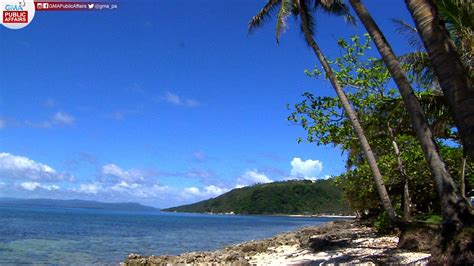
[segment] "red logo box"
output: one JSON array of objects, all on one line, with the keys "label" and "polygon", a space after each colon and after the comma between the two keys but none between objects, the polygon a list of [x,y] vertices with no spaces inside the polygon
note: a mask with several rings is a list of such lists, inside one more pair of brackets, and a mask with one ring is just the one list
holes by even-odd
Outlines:
[{"label": "red logo box", "polygon": [[28,23],[28,11],[3,11],[3,23]]}]

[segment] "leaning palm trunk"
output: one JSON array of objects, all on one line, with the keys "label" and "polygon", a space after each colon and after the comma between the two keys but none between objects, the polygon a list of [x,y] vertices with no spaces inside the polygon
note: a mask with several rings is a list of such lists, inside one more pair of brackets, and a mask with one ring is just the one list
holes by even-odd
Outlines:
[{"label": "leaning palm trunk", "polygon": [[396,214],[384,184],[382,176],[377,164],[376,160],[369,143],[361,126],[356,114],[351,105],[348,99],[337,80],[333,71],[325,57],[307,27],[308,23],[307,18],[308,20],[307,11],[304,5],[300,5],[301,9],[300,8],[303,32],[306,40],[313,50],[319,60],[339,98],[347,116],[351,121],[354,130],[359,140],[365,155],[366,155],[376,186],[384,208],[388,215],[391,221],[395,223],[398,222],[398,218]]},{"label": "leaning palm trunk", "polygon": [[428,125],[418,99],[415,95],[411,86],[401,67],[396,56],[377,25],[360,0],[350,0],[351,4],[370,35],[374,41],[381,55],[383,60],[397,85],[409,114],[415,132],[421,145],[422,150],[433,176],[436,187],[440,200],[443,217],[443,226],[444,232],[456,232],[471,222],[472,216],[471,211],[467,201],[460,195],[453,179],[447,170],[445,165],[438,151],[434,138]]},{"label": "leaning palm trunk", "polygon": [[[414,20],[435,71],[437,78],[453,114],[454,121],[460,135],[465,150],[470,157],[474,160],[474,91],[472,79],[463,65],[458,55],[456,47],[448,32],[439,16],[435,3],[431,0],[405,0],[407,6]],[[465,5],[470,5],[467,0]]]}]

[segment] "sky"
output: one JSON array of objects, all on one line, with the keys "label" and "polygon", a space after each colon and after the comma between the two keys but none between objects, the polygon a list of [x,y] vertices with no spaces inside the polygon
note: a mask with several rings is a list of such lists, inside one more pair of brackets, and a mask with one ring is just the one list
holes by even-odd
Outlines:
[{"label": "sky", "polygon": [[[111,11],[58,11],[36,12],[33,22],[25,28],[14,31],[0,26],[0,197],[82,199],[116,202],[132,201],[158,207],[168,207],[214,197],[236,187],[289,179],[323,179],[345,172],[345,157],[337,147],[317,146],[313,143],[297,143],[297,138],[307,136],[303,128],[290,124],[286,119],[290,112],[286,106],[298,103],[306,90],[318,95],[335,96],[329,82],[310,78],[304,74],[304,69],[313,69],[317,64],[316,58],[305,42],[295,20],[289,19],[288,28],[277,45],[275,39],[274,20],[270,20],[252,35],[247,34],[247,22],[267,2],[262,0],[197,0],[153,0],[117,1],[118,9]],[[411,20],[402,0],[364,1],[398,55],[410,50],[401,36],[397,35],[392,18]],[[318,13],[316,39],[328,58],[333,58],[341,54],[336,45],[337,39],[365,33],[361,25],[349,26],[340,19]]]}]

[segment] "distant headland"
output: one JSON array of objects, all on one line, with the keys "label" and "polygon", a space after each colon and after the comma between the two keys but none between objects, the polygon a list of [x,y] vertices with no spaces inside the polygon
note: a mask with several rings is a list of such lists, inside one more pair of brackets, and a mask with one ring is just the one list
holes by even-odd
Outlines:
[{"label": "distant headland", "polygon": [[69,200],[49,199],[39,198],[41,199],[30,199],[8,198],[0,198],[0,206],[29,207],[61,208],[93,209],[124,211],[140,212],[147,211],[159,211],[159,209],[150,206],[146,206],[141,204],[132,202],[114,203],[108,203],[96,201],[84,200],[73,199]]},{"label": "distant headland", "polygon": [[343,200],[341,189],[336,186],[333,179],[315,181],[305,180],[294,180],[255,185],[241,188],[237,188],[217,197],[202,201],[192,204],[163,209],[161,211],[174,212],[209,213],[218,214],[285,215],[303,215],[307,216],[336,215],[354,215],[347,203]]}]

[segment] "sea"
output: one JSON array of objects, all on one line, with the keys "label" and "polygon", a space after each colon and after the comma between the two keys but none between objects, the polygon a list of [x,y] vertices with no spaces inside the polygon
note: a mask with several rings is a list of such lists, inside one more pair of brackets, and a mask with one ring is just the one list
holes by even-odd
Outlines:
[{"label": "sea", "polygon": [[0,265],[19,264],[36,264],[75,265],[98,264],[117,265],[131,253],[137,253],[143,255],[175,255],[185,252],[214,250],[228,245],[246,241],[267,238],[283,232],[291,231],[302,227],[319,225],[334,220],[334,218],[324,218],[269,216],[220,215],[212,214],[194,214],[157,212],[127,212],[110,210],[34,207],[0,206]]}]

